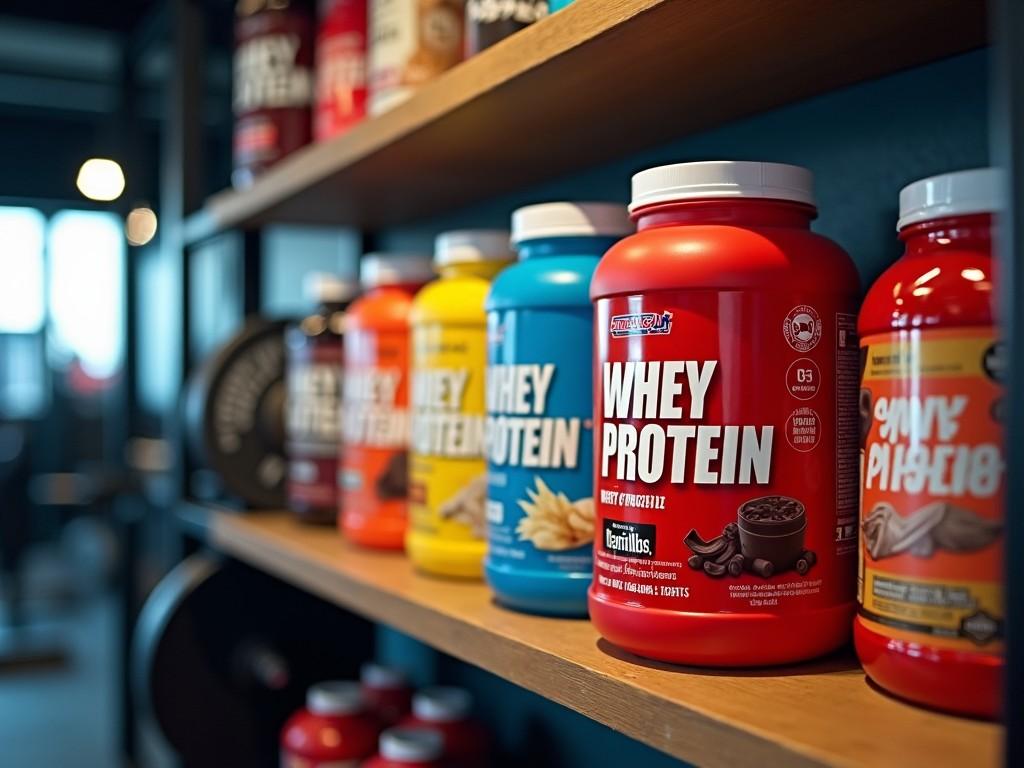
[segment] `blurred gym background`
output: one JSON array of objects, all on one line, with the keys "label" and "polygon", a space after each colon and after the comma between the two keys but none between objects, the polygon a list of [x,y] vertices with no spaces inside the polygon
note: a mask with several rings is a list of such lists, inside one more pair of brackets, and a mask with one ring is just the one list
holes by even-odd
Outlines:
[{"label": "blurred gym background", "polygon": [[[246,256],[245,237],[232,234],[214,240],[193,255],[190,275],[183,274],[180,249],[167,248],[175,233],[163,224],[178,217],[183,199],[198,200],[230,183],[232,1],[205,2],[206,39],[201,94],[206,122],[188,138],[202,154],[202,179],[161,173],[161,164],[174,164],[183,140],[168,117],[182,97],[172,41],[181,11],[172,0],[108,2],[6,0],[0,8],[0,740],[3,766],[111,766],[127,755],[159,765],[160,747],[138,739],[128,666],[134,616],[153,585],[182,555],[182,540],[162,510],[176,497],[180,479],[173,461],[180,383],[187,360],[199,358],[237,328],[245,308],[243,291],[231,290]],[[301,276],[310,270],[351,271],[358,242],[345,232],[282,228],[263,232],[261,284],[266,314],[294,315],[306,307]],[[181,301],[191,304],[191,328],[181,328]]]}]

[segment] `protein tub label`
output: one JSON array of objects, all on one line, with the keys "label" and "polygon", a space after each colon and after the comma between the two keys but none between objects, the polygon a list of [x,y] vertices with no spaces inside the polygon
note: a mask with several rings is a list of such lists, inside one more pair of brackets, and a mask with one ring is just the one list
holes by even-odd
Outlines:
[{"label": "protein tub label", "polygon": [[339,345],[333,344],[319,345],[302,355],[294,354],[289,361],[287,378],[286,426],[287,430],[289,465],[289,497],[315,507],[332,507],[336,504],[337,476],[341,411],[341,370]]},{"label": "protein tub label", "polygon": [[[410,498],[410,525],[414,531],[452,541],[482,540],[485,535],[486,468],[484,458],[484,371],[486,333],[484,327],[444,327],[438,324],[425,324],[414,327],[412,335],[413,363]],[[467,365],[468,361],[480,361],[478,366]]]},{"label": "protein tub label", "polygon": [[509,310],[489,313],[486,440],[488,467],[488,556],[491,566],[588,574],[592,567],[591,549],[595,533],[591,467],[593,458],[591,409],[588,394],[591,388],[591,310]]},{"label": "protein tub label", "polygon": [[861,563],[858,589],[861,617],[886,635],[949,649],[998,651],[1004,641],[1002,504],[1006,467],[1002,446],[1000,416],[1003,394],[1001,349],[990,328],[895,332],[870,336],[863,340],[864,368],[860,400],[864,443],[861,516]]},{"label": "protein tub label", "polygon": [[343,445],[340,484],[346,506],[352,509],[404,516],[406,511],[409,430],[407,366],[408,362],[408,337],[406,333],[357,330],[346,335],[346,368],[343,389],[342,441]]},{"label": "protein tub label", "polygon": [[[597,301],[596,330],[599,380],[594,383],[597,442],[595,477],[599,539],[595,547],[595,591],[598,597],[647,607],[694,612],[786,611],[833,605],[852,595],[854,552],[842,527],[856,520],[855,497],[836,492],[841,482],[856,486],[856,459],[840,463],[837,446],[856,444],[856,422],[837,419],[837,399],[843,395],[856,407],[856,338],[838,333],[850,308],[843,299],[745,293],[665,291],[643,296],[616,297]],[[756,324],[736,322],[736,318],[760,318]]]}]

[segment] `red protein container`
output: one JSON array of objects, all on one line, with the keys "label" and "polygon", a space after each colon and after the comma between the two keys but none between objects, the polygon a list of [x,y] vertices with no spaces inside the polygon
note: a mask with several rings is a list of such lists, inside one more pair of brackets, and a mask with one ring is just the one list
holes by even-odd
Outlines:
[{"label": "red protein container", "polygon": [[374,753],[380,729],[376,719],[368,713],[357,683],[333,681],[317,684],[309,689],[305,708],[299,710],[286,723],[281,734],[281,768],[343,768],[357,765]]},{"label": "red protein container", "polygon": [[240,0],[236,7],[233,110],[235,115],[233,183],[240,188],[250,185],[258,175],[282,158],[308,143],[311,137],[311,107],[313,95],[313,13],[311,3],[300,0]]},{"label": "red protein container", "polygon": [[847,642],[854,606],[857,491],[857,348],[855,323],[858,277],[850,258],[834,243],[809,231],[815,212],[811,172],[795,166],[753,162],[704,162],[654,168],[634,175],[631,211],[639,231],[609,249],[590,284],[595,314],[595,573],[589,597],[590,618],[606,639],[636,654],[665,661],[712,666],[749,666],[787,663],[827,653]]},{"label": "red protein container", "polygon": [[409,317],[414,293],[433,276],[430,257],[410,254],[367,254],[361,262],[361,282],[365,293],[351,305],[346,315],[340,489],[340,525],[345,537],[361,546],[386,549],[403,550],[407,519],[409,425],[408,407],[410,338]]},{"label": "red protein container", "polygon": [[954,712],[992,718],[998,716],[1003,665],[1003,538],[1005,463],[1002,435],[1002,352],[993,315],[992,215],[998,208],[999,177],[995,170],[980,169],[927,178],[901,191],[899,229],[906,251],[868,291],[859,319],[863,367],[861,397],[862,441],[861,564],[858,581],[859,608],[854,634],[857,653],[868,675],[883,688],[915,702]]},{"label": "red protein container", "polygon": [[485,768],[489,765],[490,739],[487,730],[478,722],[471,717],[472,699],[468,692],[460,688],[440,686],[421,690],[413,698],[413,714],[401,722],[402,727],[426,728],[442,735],[444,743],[444,764],[453,768]]},{"label": "red protein container", "polygon": [[287,452],[289,462],[288,507],[300,521],[334,526],[337,515],[337,482],[341,408],[343,310],[356,292],[356,285],[328,274],[314,273],[307,281],[307,291],[318,304],[316,311],[288,328],[285,333],[287,398],[285,427]]},{"label": "red protein container", "polygon": [[404,672],[398,668],[374,663],[367,663],[362,666],[360,675],[361,689],[371,711],[386,725],[394,725],[411,712],[412,689]]},{"label": "red protein container", "polygon": [[440,733],[430,729],[409,727],[410,728],[392,728],[381,734],[378,754],[363,764],[364,768],[441,768],[448,765],[441,762],[443,751],[443,739]]},{"label": "red protein container", "polygon": [[364,119],[366,112],[367,87],[366,66],[368,29],[367,0],[320,0],[321,18],[316,48],[316,96],[314,118],[314,138],[321,141],[343,133]]}]

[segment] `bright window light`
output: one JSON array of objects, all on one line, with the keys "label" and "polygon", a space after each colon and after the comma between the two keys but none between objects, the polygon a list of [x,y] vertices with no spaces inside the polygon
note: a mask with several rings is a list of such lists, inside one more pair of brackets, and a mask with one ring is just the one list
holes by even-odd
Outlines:
[{"label": "bright window light", "polygon": [[92,158],[85,161],[79,171],[76,182],[79,191],[87,198],[99,201],[112,201],[120,197],[125,187],[125,177],[119,164],[111,159]]},{"label": "bright window light", "polygon": [[41,212],[32,208],[12,207],[0,207],[0,290],[0,333],[32,333],[41,329],[45,316],[44,287],[44,247],[45,219]]},{"label": "bright window light", "polygon": [[114,215],[106,212],[62,211],[51,219],[49,234],[50,272],[49,296],[51,319],[51,348],[54,354],[67,360],[77,358],[84,372],[94,379],[107,379],[120,368],[123,353],[124,293],[123,278],[124,244],[120,220]]},{"label": "bright window light", "polygon": [[157,232],[157,217],[153,210],[146,207],[132,209],[126,218],[125,230],[127,239],[130,244],[136,246],[141,246],[150,242]]}]

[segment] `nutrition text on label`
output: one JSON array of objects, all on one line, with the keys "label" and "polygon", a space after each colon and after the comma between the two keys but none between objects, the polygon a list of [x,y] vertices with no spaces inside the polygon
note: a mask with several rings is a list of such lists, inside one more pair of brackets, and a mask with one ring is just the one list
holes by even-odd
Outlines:
[{"label": "nutrition text on label", "polygon": [[642,494],[605,490],[600,490],[600,497],[601,503],[626,508],[649,509],[665,509],[665,496],[654,494]]}]

